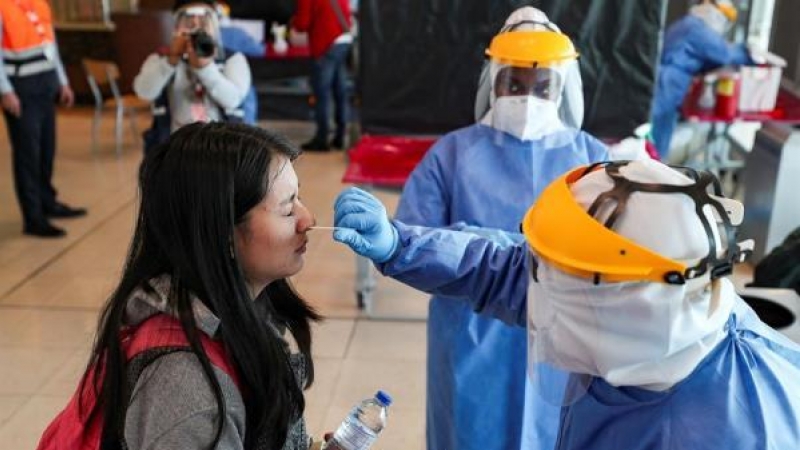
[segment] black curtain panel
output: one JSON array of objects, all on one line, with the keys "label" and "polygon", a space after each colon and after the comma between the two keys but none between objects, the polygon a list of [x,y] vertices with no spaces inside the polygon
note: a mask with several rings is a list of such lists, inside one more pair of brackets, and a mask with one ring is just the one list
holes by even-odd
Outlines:
[{"label": "black curtain panel", "polygon": [[574,41],[581,55],[580,64],[583,77],[586,111],[584,129],[602,138],[618,138],[628,136],[636,126],[648,121],[666,4],[666,0],[543,0],[537,1],[479,0],[360,0],[360,70],[358,76],[362,127],[366,132],[392,134],[440,134],[472,123],[475,91],[486,48],[509,14],[518,7],[528,5],[540,8]]},{"label": "black curtain panel", "polygon": [[287,23],[294,12],[295,8],[295,0],[226,0],[231,8],[231,16],[246,19],[264,20],[268,25],[272,22]]}]

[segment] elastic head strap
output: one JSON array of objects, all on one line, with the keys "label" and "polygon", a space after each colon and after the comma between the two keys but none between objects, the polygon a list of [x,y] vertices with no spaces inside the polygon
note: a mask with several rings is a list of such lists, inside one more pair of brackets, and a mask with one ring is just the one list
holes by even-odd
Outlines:
[{"label": "elastic head strap", "polygon": [[[587,210],[588,214],[597,219],[597,214],[600,208],[612,201],[614,206],[609,215],[603,223],[607,228],[612,229],[616,221],[625,210],[630,195],[635,192],[675,194],[684,194],[691,198],[695,205],[695,212],[700,220],[708,239],[709,253],[694,266],[686,269],[683,275],[687,280],[705,275],[710,268],[712,280],[732,273],[733,265],[744,260],[747,256],[735,242],[736,227],[732,223],[724,205],[708,193],[711,188],[715,196],[722,197],[721,187],[717,178],[707,171],[697,171],[688,167],[670,166],[693,180],[693,184],[683,186],[636,182],[624,177],[620,169],[629,163],[627,162],[604,163],[605,171],[614,183],[613,188],[599,195]],[[716,223],[712,224],[704,211],[706,204],[714,209],[720,220],[725,233],[724,239],[727,246],[723,255],[717,258],[718,243],[714,236],[713,227],[717,227]],[[591,171],[595,166],[589,166],[582,176]]]},{"label": "elastic head strap", "polygon": [[543,26],[545,28],[549,31],[560,32],[551,22],[547,22],[531,20],[524,20],[516,23],[505,25],[502,29],[501,27],[500,33],[508,32],[516,30],[523,25]]}]

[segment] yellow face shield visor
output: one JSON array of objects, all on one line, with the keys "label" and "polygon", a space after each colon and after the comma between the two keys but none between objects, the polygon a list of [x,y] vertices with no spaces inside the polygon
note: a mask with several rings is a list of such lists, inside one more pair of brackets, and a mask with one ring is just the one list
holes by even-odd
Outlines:
[{"label": "yellow face shield visor", "polygon": [[[712,241],[709,254],[693,267],[658,254],[613,231],[611,227],[615,218],[614,213],[605,224],[594,218],[592,208],[587,212],[575,200],[569,186],[593,170],[602,170],[619,175],[618,168],[627,163],[604,163],[606,164],[578,168],[564,175],[552,183],[544,190],[535,204],[527,212],[523,221],[522,230],[529,244],[539,257],[566,273],[600,282],[622,282],[645,281],[672,284],[684,284],[687,279],[695,278],[710,272],[712,279],[729,274],[732,270],[733,263],[742,261],[749,252],[746,247],[750,242],[741,247],[734,243],[734,227],[727,215],[724,207],[707,193],[703,196],[706,186],[715,178],[705,172],[692,186],[640,185],[631,181],[621,191],[610,191],[598,197],[598,201],[602,201],[604,196],[609,194],[616,199],[638,190],[653,189],[649,192],[681,193],[689,195],[698,203],[707,204],[719,211],[726,233],[726,240],[729,244],[724,256],[718,259],[716,248]],[[711,227],[716,225],[702,221],[708,235],[712,235]],[[624,200],[618,203],[624,205]]]},{"label": "yellow face shield visor", "polygon": [[578,55],[570,39],[564,34],[553,31],[510,31],[498,34],[493,38],[489,47],[485,53],[494,61],[500,64],[526,68],[537,67],[549,67],[577,59]]},{"label": "yellow face shield visor", "polygon": [[734,23],[737,21],[738,13],[736,8],[732,5],[728,3],[724,3],[715,1],[713,3],[718,10],[732,23]]}]

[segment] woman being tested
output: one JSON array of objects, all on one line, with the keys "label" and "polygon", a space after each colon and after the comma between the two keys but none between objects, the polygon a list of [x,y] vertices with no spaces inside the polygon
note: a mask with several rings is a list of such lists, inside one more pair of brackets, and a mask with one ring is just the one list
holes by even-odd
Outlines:
[{"label": "woman being tested", "polygon": [[[126,449],[308,449],[311,443],[303,421],[304,401],[303,390],[313,382],[310,323],[320,318],[312,308],[293,291],[288,279],[303,268],[308,229],[314,224],[314,217],[299,199],[298,180],[292,164],[299,150],[281,137],[264,130],[243,125],[215,123],[184,126],[146,156],[140,170],[141,203],[130,250],[121,279],[103,310],[89,366],[105,369],[86,373],[82,382],[83,391],[96,389],[98,396],[94,413],[103,418],[102,442],[123,443]],[[153,319],[177,328],[189,343],[183,346],[150,348],[127,360],[128,338]],[[208,349],[216,348],[227,363],[220,365]],[[287,342],[292,337],[299,351],[293,354]],[[156,340],[164,328],[152,333]]]}]

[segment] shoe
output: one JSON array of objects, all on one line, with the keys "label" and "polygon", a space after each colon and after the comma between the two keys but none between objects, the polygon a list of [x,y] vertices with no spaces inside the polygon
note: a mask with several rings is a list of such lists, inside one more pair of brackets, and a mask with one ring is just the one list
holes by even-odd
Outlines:
[{"label": "shoe", "polygon": [[42,223],[34,225],[26,225],[24,228],[23,233],[27,235],[38,237],[47,238],[58,238],[62,237],[66,235],[66,231],[62,228],[56,227],[51,224],[47,222]]},{"label": "shoe", "polygon": [[45,215],[49,218],[73,218],[85,216],[87,214],[87,210],[84,208],[74,208],[62,203],[57,202],[53,208],[45,211]]},{"label": "shoe", "polygon": [[335,137],[330,143],[330,147],[341,150],[345,148],[344,139],[343,137]]},{"label": "shoe", "polygon": [[315,138],[301,145],[301,149],[308,151],[329,151],[330,149],[328,143],[323,140],[320,140]]}]

